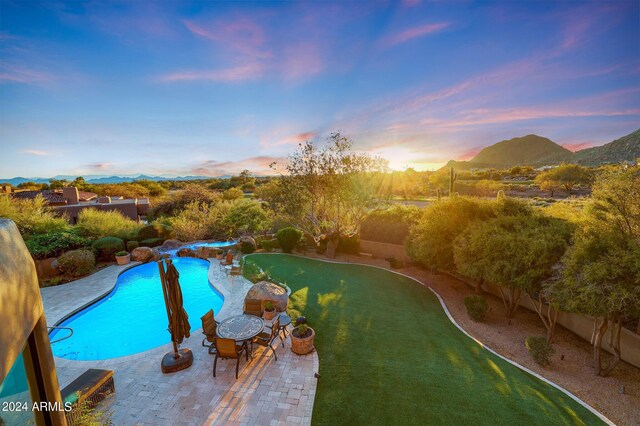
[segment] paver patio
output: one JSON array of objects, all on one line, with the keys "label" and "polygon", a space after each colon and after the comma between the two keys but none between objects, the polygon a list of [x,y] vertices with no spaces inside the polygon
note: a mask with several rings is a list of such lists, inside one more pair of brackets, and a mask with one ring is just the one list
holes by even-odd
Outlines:
[{"label": "paver patio", "polygon": [[[98,408],[111,413],[113,424],[172,425],[229,424],[310,424],[317,382],[313,375],[318,369],[318,357],[315,352],[306,356],[297,356],[291,352],[289,337],[285,341],[285,347],[277,340],[278,361],[271,355],[256,345],[256,354],[251,362],[241,361],[239,379],[234,379],[235,360],[219,360],[216,379],[212,377],[213,356],[201,345],[202,337],[200,328],[193,330],[190,337],[180,347],[191,349],[194,355],[193,365],[186,370],[166,375],[160,372],[160,362],[163,355],[172,349],[167,333],[167,345],[129,356],[97,361],[75,361],[56,357],[55,361],[61,388],[89,368],[101,368],[114,370],[116,393]],[[41,289],[48,324],[52,325],[68,314],[110,291],[115,284],[117,276],[129,266],[111,266],[90,276],[68,284]],[[240,276],[230,278],[219,268],[217,259],[209,259],[211,263],[209,270],[209,280],[223,294],[225,301],[220,313],[216,313],[216,319],[220,320],[241,313],[244,297],[252,283]],[[192,324],[196,327],[200,318],[194,318]]]}]

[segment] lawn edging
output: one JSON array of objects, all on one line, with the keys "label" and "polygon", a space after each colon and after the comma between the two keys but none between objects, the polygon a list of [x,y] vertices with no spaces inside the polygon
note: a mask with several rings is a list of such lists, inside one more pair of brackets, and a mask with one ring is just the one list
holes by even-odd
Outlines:
[{"label": "lawn edging", "polygon": [[525,372],[530,374],[564,393],[599,418],[608,425],[613,426],[617,426],[612,421],[587,403],[571,392],[558,384],[548,379],[520,364],[500,354],[483,343],[471,335],[458,324],[451,314],[441,296],[431,287],[414,277],[389,269],[379,266],[362,263],[320,259],[312,257],[290,253],[272,253],[266,252],[264,253],[254,253],[245,255],[244,258],[256,255],[283,255],[307,259],[316,260],[320,262],[328,263],[352,265],[364,266],[379,269],[399,275],[414,281],[420,285],[429,289],[436,297],[439,301],[448,319],[463,333],[483,348],[502,359]]}]

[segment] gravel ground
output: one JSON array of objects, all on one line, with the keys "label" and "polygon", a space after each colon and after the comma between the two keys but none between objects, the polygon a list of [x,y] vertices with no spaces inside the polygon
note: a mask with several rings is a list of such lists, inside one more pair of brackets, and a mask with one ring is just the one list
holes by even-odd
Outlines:
[{"label": "gravel ground", "polygon": [[[444,274],[434,275],[418,267],[406,267],[396,271],[415,278],[424,284],[431,287],[441,295],[455,320],[471,335],[498,353],[524,366],[570,391],[618,425],[627,425],[640,426],[640,369],[621,361],[608,378],[595,375],[593,365],[592,346],[586,341],[559,325],[556,329],[554,340],[555,353],[549,366],[543,367],[533,362],[525,347],[525,338],[532,335],[546,336],[546,331],[537,314],[524,308],[520,308],[510,323],[505,314],[501,299],[491,295],[487,295],[490,310],[484,323],[473,322],[468,318],[463,303],[463,297],[474,294],[473,288],[463,282]],[[390,269],[387,261],[360,256],[346,255],[338,255],[334,261],[369,264]],[[306,251],[305,256],[326,260],[325,256]],[[610,356],[605,353],[603,362],[609,362]],[[621,394],[622,385],[626,391]]]}]

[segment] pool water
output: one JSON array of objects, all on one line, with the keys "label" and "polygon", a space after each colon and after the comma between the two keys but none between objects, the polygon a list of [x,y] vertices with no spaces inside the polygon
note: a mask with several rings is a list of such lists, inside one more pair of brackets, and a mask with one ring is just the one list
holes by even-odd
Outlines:
[{"label": "pool water", "polygon": [[[170,334],[167,330],[168,320],[160,282],[157,262],[150,262],[130,269],[120,274],[113,291],[106,297],[70,317],[59,325],[73,328],[73,334],[70,338],[51,344],[55,356],[76,360],[99,360],[129,355],[148,350],[170,342]],[[175,258],[173,263],[179,271],[185,309],[188,314],[192,332],[202,326],[200,318],[211,308],[218,314],[223,304],[223,296],[211,286],[208,279],[209,261],[192,258]],[[58,329],[50,334],[51,341],[69,335],[68,330]]]}]

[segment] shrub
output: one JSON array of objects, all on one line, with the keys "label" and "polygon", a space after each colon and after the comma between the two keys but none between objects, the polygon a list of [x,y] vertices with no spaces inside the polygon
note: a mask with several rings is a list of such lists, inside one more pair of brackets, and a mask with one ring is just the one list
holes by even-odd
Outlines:
[{"label": "shrub", "polygon": [[291,253],[292,249],[296,248],[303,236],[303,232],[298,229],[291,227],[287,227],[279,230],[276,234],[277,239],[280,246],[285,253]]},{"label": "shrub", "polygon": [[76,227],[77,232],[81,235],[89,238],[96,239],[111,236],[123,239],[129,237],[131,233],[138,229],[140,225],[134,221],[125,217],[120,211],[102,211],[91,208],[87,208],[79,211]]},{"label": "shrub", "polygon": [[126,250],[122,250],[124,251],[120,251],[116,253],[116,256],[120,257],[121,256],[125,256],[129,254]]},{"label": "shrub", "polygon": [[139,245],[143,247],[155,247],[159,246],[163,244],[164,240],[163,238],[148,238],[150,239],[146,239],[139,242]]},{"label": "shrub", "polygon": [[190,241],[214,238],[219,238],[225,235],[224,220],[226,213],[229,208],[229,203],[209,203],[194,201],[186,206],[185,209],[176,216],[169,219],[169,222],[175,234],[175,237],[181,241]]},{"label": "shrub", "polygon": [[90,240],[69,232],[53,232],[44,234],[35,235],[26,240],[26,245],[32,255],[36,259],[43,259],[58,256],[64,252],[70,250],[86,247],[90,246]]},{"label": "shrub", "polygon": [[241,200],[234,203],[225,203],[231,205],[225,215],[223,223],[226,229],[226,235],[231,236],[241,234],[255,234],[270,230],[272,222],[269,212],[264,208],[260,202],[253,200]]},{"label": "shrub", "polygon": [[265,311],[272,312],[275,310],[275,307],[272,301],[268,300],[264,302],[263,306]]},{"label": "shrub", "polygon": [[243,191],[239,188],[230,188],[222,193],[222,198],[225,200],[236,200],[244,197],[244,195]]},{"label": "shrub", "polygon": [[268,240],[262,240],[260,243],[261,248],[262,248],[267,251],[271,251],[274,249],[279,247],[279,244],[277,239],[270,239]]},{"label": "shrub", "polygon": [[395,257],[385,259],[389,262],[391,268],[396,269],[400,269],[404,267],[404,262],[401,260],[395,258]]},{"label": "shrub", "polygon": [[115,254],[120,251],[124,250],[124,243],[122,239],[115,237],[104,237],[95,241],[92,245],[92,247],[98,258],[103,260],[110,261],[114,260]]},{"label": "shrub", "polygon": [[352,236],[340,236],[338,243],[337,251],[343,253],[354,254],[358,254],[360,251],[360,246],[359,237],[357,234]]},{"label": "shrub", "polygon": [[166,239],[171,238],[172,231],[171,228],[167,225],[156,222],[145,226],[144,226],[138,230],[136,240],[140,241],[157,238],[162,238]]},{"label": "shrub", "polygon": [[420,211],[417,207],[396,205],[387,209],[375,210],[369,213],[362,222],[360,232],[360,239],[383,242],[393,244],[402,244],[409,233],[409,229],[418,219]]},{"label": "shrub", "polygon": [[132,252],[135,248],[139,247],[140,245],[138,241],[128,241],[126,244],[126,249],[128,252]]},{"label": "shrub", "polygon": [[66,274],[73,277],[77,277],[89,274],[95,269],[95,257],[92,251],[85,249],[81,249],[79,250],[75,250],[69,251],[63,254],[57,259],[60,270]]},{"label": "shrub", "polygon": [[472,296],[468,296],[464,298],[464,305],[469,316],[473,321],[480,322],[484,321],[486,314],[488,310],[488,306],[487,302],[485,298],[481,296],[474,295]]},{"label": "shrub", "polygon": [[534,361],[540,365],[546,365],[550,364],[550,358],[554,353],[555,351],[551,345],[545,337],[537,336],[529,336],[526,340],[526,347],[532,357]]},{"label": "shrub", "polygon": [[167,216],[176,216],[186,209],[189,204],[195,203],[211,204],[219,202],[221,198],[219,194],[203,187],[197,184],[188,184],[181,190],[172,193],[156,204],[151,213],[152,217]]},{"label": "shrub", "polygon": [[39,196],[32,200],[23,200],[13,199],[7,196],[4,196],[0,198],[0,217],[8,218],[15,222],[22,236],[26,239],[31,236],[49,233],[58,233],[68,231],[70,227],[65,218],[56,216],[43,198]]}]

